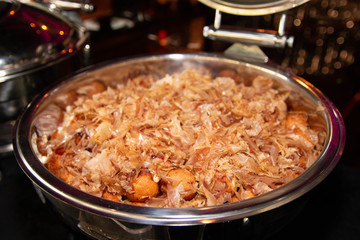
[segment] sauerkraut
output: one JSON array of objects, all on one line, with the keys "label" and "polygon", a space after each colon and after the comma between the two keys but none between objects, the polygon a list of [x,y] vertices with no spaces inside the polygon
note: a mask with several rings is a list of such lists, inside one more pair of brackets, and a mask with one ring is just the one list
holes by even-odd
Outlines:
[{"label": "sauerkraut", "polygon": [[235,202],[265,193],[287,183],[305,171],[321,154],[326,134],[325,128],[320,124],[309,124],[317,113],[290,107],[288,103],[290,92],[274,88],[274,81],[264,76],[256,76],[250,84],[225,76],[213,77],[208,73],[190,68],[180,73],[166,76],[158,81],[150,76],[140,75],[114,87],[105,86],[101,81],[96,81],[57,97],[55,102],[38,115],[35,125],[37,130],[33,139],[36,149],[44,164],[52,173],[67,183],[90,194],[119,202],[146,206],[179,208],[209,206]]}]

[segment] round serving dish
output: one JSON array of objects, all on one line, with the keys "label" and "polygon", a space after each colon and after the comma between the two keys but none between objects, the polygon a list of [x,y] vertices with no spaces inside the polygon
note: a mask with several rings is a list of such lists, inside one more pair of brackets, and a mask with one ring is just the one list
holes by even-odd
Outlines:
[{"label": "round serving dish", "polygon": [[[156,55],[126,59],[90,67],[82,70],[73,76],[55,84],[51,88],[34,98],[22,113],[17,122],[13,142],[15,155],[20,166],[27,175],[58,210],[63,215],[74,225],[85,231],[81,226],[95,226],[95,232],[103,233],[107,236],[125,231],[128,238],[137,237],[155,229],[155,226],[180,226],[201,225],[247,218],[272,211],[293,201],[308,192],[321,182],[333,169],[339,160],[344,149],[345,137],[345,129],[341,115],[334,105],[314,86],[302,79],[277,67],[263,64],[252,64],[231,59],[220,55],[202,54],[169,54],[167,55]],[[70,186],[56,177],[45,168],[37,156],[31,140],[34,129],[34,121],[39,113],[53,102],[54,98],[60,94],[92,81],[101,80],[110,86],[141,74],[152,74],[160,79],[167,74],[181,71],[189,67],[199,68],[206,68],[215,76],[222,70],[230,69],[246,76],[265,75],[271,78],[280,86],[290,91],[307,107],[317,109],[327,128],[327,137],[324,149],[319,158],[302,174],[287,184],[269,192],[249,199],[233,203],[216,206],[193,208],[157,208],[123,204],[96,197],[88,194]]]}]

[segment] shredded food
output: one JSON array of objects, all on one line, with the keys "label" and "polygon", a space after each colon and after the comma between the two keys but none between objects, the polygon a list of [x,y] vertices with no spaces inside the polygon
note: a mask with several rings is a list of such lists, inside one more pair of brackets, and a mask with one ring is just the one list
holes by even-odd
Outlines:
[{"label": "shredded food", "polygon": [[39,114],[35,123],[36,131],[33,140],[41,160],[52,173],[67,183],[90,194],[119,202],[147,206],[177,208],[211,206],[243,200],[268,192],[291,181],[306,170],[321,154],[326,134],[324,127],[309,124],[313,112],[291,109],[288,105],[289,91],[281,91],[273,87],[274,81],[264,76],[256,76],[250,85],[225,76],[213,78],[208,74],[191,68],[180,73],[166,76],[160,80],[156,80],[150,76],[141,75],[115,87],[106,86],[99,80],[58,97],[55,102]]}]

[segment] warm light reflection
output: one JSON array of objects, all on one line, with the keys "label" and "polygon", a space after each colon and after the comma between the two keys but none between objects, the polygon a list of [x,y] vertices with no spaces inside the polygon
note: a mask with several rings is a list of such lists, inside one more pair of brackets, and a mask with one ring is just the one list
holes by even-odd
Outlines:
[{"label": "warm light reflection", "polygon": [[43,30],[47,30],[48,29],[46,25],[42,25],[41,27]]},{"label": "warm light reflection", "polygon": [[250,224],[250,219],[246,217],[244,218],[243,219],[243,224],[246,225]]},{"label": "warm light reflection", "polygon": [[59,33],[60,35],[64,35],[64,31],[60,30]]},{"label": "warm light reflection", "polygon": [[337,61],[334,63],[334,68],[336,69],[340,69],[342,66],[341,62]]},{"label": "warm light reflection", "polygon": [[345,41],[344,37],[341,36],[337,38],[336,41],[339,45],[343,44]]},{"label": "warm light reflection", "polygon": [[325,75],[328,74],[330,71],[329,67],[325,66],[321,68],[322,75],[323,74]]},{"label": "warm light reflection", "polygon": [[13,11],[12,9],[9,13],[10,15],[14,15],[15,13],[14,9]]},{"label": "warm light reflection", "polygon": [[354,22],[350,20],[351,21],[347,21],[346,23],[346,27],[349,28],[353,28],[354,26]]},{"label": "warm light reflection", "polygon": [[340,53],[340,58],[343,60],[347,58],[348,56],[348,51],[344,50],[343,49]]},{"label": "warm light reflection", "polygon": [[33,28],[35,28],[36,24],[34,23],[30,23],[30,26]]},{"label": "warm light reflection", "polygon": [[73,49],[71,48],[67,51],[70,53],[74,52],[73,51]]},{"label": "warm light reflection", "polygon": [[297,19],[294,20],[293,23],[294,26],[299,27],[301,24],[301,20],[297,18]]},{"label": "warm light reflection", "polygon": [[208,219],[210,220],[202,220],[201,223],[204,224],[210,224],[215,222],[215,220],[214,220]]},{"label": "warm light reflection", "polygon": [[263,29],[256,29],[257,33],[258,32],[264,33],[266,31]]}]

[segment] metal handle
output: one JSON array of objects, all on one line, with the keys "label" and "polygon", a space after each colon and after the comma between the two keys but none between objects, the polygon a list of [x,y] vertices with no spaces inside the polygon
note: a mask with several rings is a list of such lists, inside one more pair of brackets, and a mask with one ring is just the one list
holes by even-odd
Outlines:
[{"label": "metal handle", "polygon": [[92,13],[95,9],[94,5],[91,3],[87,1],[81,2],[77,2],[62,0],[50,0],[49,2],[52,6],[53,4],[53,8],[59,8],[66,11],[73,11],[73,10],[77,11],[81,11],[87,13]]},{"label": "metal handle", "polygon": [[219,10],[216,10],[214,25],[210,27],[206,25],[203,29],[203,35],[208,38],[212,40],[219,40],[231,42],[239,42],[248,44],[253,45],[269,47],[282,48],[286,46],[292,47],[293,45],[294,38],[285,35],[285,28],[286,14],[284,13],[280,19],[278,31],[267,30],[261,29],[245,29],[247,30],[240,29],[220,28],[221,22],[221,14]]},{"label": "metal handle", "polygon": [[293,37],[281,36],[277,35],[272,32],[268,32],[256,30],[250,31],[243,30],[221,29],[216,29],[212,27],[205,26],[203,30],[203,35],[208,38],[212,40],[219,40],[233,42],[240,42],[248,44],[269,47],[283,48],[286,46],[292,47],[293,43]]}]

